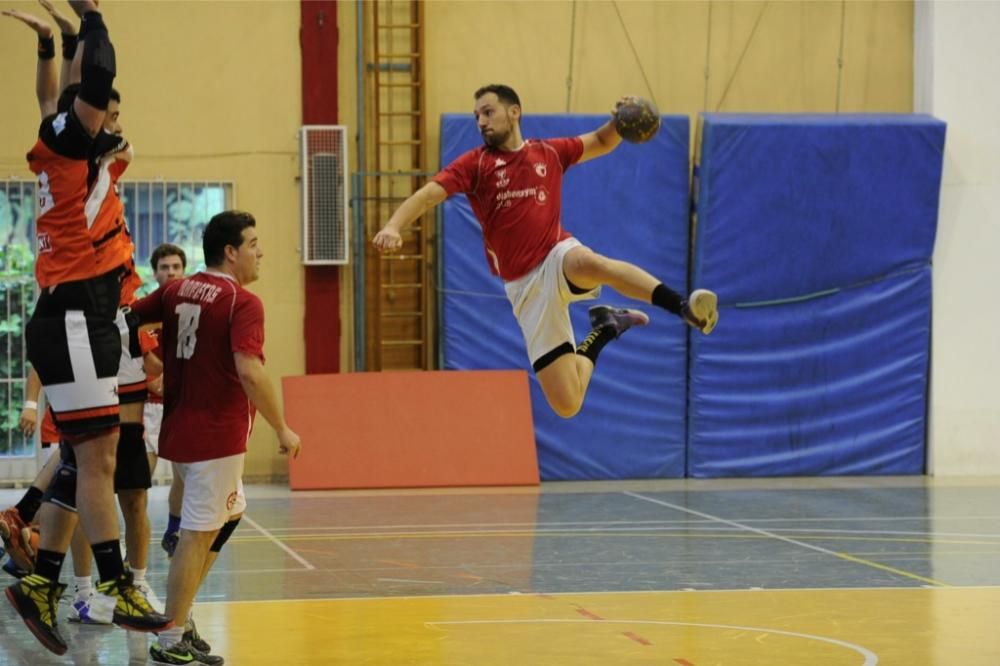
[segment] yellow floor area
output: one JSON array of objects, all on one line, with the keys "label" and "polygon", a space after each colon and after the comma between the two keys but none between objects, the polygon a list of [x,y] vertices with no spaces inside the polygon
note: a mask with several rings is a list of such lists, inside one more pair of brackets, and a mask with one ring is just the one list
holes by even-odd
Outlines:
[{"label": "yellow floor area", "polygon": [[230,664],[379,665],[532,666],[646,664],[677,666],[834,666],[923,666],[998,666],[1000,660],[1000,588],[901,589],[612,593],[540,595],[499,595],[199,604],[199,628]]}]

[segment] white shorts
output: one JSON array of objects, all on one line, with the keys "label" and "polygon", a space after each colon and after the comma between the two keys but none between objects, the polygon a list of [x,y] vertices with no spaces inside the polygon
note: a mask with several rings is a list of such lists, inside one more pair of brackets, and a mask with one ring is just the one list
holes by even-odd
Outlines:
[{"label": "white shorts", "polygon": [[118,368],[118,374],[119,398],[122,404],[142,402],[146,397],[146,378],[141,351],[138,342],[138,333],[129,329],[123,310],[119,310],[116,320],[121,340],[121,355]]},{"label": "white shorts", "polygon": [[[563,270],[563,261],[568,251],[576,247],[584,247],[576,238],[568,238],[556,244],[550,251],[544,260],[529,273],[516,280],[505,283],[506,292],[525,339],[529,358],[536,371],[547,365],[546,357],[569,344],[569,351],[575,351],[575,337],[568,309],[569,303],[597,298],[601,290],[600,286],[581,294],[572,293]],[[539,367],[539,360],[544,363]]]},{"label": "white shorts", "polygon": [[184,489],[181,516],[181,527],[188,530],[208,532],[218,530],[233,516],[243,513],[246,508],[246,501],[241,477],[244,469],[245,453],[232,456],[193,463],[174,463],[174,470],[184,483]]},{"label": "white shorts", "polygon": [[163,416],[163,403],[145,402],[143,410],[144,436],[146,447],[146,451],[151,454],[158,455],[158,445]]}]

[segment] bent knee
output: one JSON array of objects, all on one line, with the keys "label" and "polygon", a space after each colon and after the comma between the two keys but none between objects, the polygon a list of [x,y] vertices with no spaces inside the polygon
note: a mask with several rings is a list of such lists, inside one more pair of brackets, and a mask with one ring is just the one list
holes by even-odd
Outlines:
[{"label": "bent knee", "polygon": [[570,396],[546,396],[550,406],[555,413],[562,418],[567,419],[574,417],[580,410],[582,406],[582,399],[578,399]]}]

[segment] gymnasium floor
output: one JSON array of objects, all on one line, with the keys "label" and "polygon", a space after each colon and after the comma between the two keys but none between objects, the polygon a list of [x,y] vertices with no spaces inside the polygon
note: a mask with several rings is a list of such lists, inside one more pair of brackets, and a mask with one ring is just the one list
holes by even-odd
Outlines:
[{"label": "gymnasium floor", "polygon": [[[552,483],[536,488],[294,493],[277,486],[250,486],[248,513],[204,587],[195,611],[201,633],[231,665],[582,665],[655,664],[671,666],[767,665],[997,666],[1000,657],[1000,479],[861,478],[760,480]],[[146,636],[109,628],[61,626],[71,644],[71,653],[60,659],[40,647],[5,601],[0,608],[0,664],[146,664]],[[163,597],[167,562],[157,542],[166,520],[166,488],[154,488],[150,505],[155,537],[149,580]],[[11,505],[21,491],[0,490],[0,505]]]}]

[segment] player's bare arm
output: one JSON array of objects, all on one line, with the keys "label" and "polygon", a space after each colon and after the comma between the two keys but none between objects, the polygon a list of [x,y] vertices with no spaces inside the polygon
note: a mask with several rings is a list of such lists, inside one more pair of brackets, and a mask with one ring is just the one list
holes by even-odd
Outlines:
[{"label": "player's bare arm", "polygon": [[[57,71],[54,58],[53,32],[51,26],[41,19],[28,13],[12,9],[5,9],[1,13],[22,22],[36,32],[40,40],[39,53],[36,74],[36,96],[39,106],[41,117],[44,118],[56,111],[59,92],[58,88]],[[42,40],[48,40],[49,56],[43,58],[41,44]]]},{"label": "player's bare arm", "polygon": [[623,105],[635,101],[634,96],[623,96],[616,104],[609,120],[597,130],[579,136],[583,144],[583,152],[578,164],[607,154],[614,150],[621,143],[622,139],[615,127],[614,120],[614,113]]},{"label": "player's bare arm", "polygon": [[25,401],[19,420],[19,427],[25,437],[32,437],[37,426],[38,416],[38,406],[37,402],[39,398],[42,386],[40,378],[35,370],[33,368],[29,370],[24,393]]},{"label": "player's bare arm", "polygon": [[265,371],[263,363],[259,357],[235,352],[234,359],[237,372],[244,391],[252,404],[277,433],[279,441],[279,452],[296,458],[302,445],[299,436],[288,427],[271,382]]},{"label": "player's bare arm", "polygon": [[[64,56],[60,70],[59,87],[60,91],[64,90],[71,82],[71,67],[74,57],[73,55],[66,57],[67,40],[75,40],[78,33],[78,29],[75,22],[61,13],[49,0],[39,0],[39,4],[45,9],[56,23],[61,33],[63,41]],[[76,80],[78,83],[79,77],[79,71],[76,71]]]},{"label": "player's bare arm", "polygon": [[447,193],[443,187],[436,182],[430,181],[405,200],[391,217],[385,226],[374,237],[372,242],[378,251],[382,253],[390,253],[399,249],[402,245],[401,231],[427,212],[448,198]]}]

